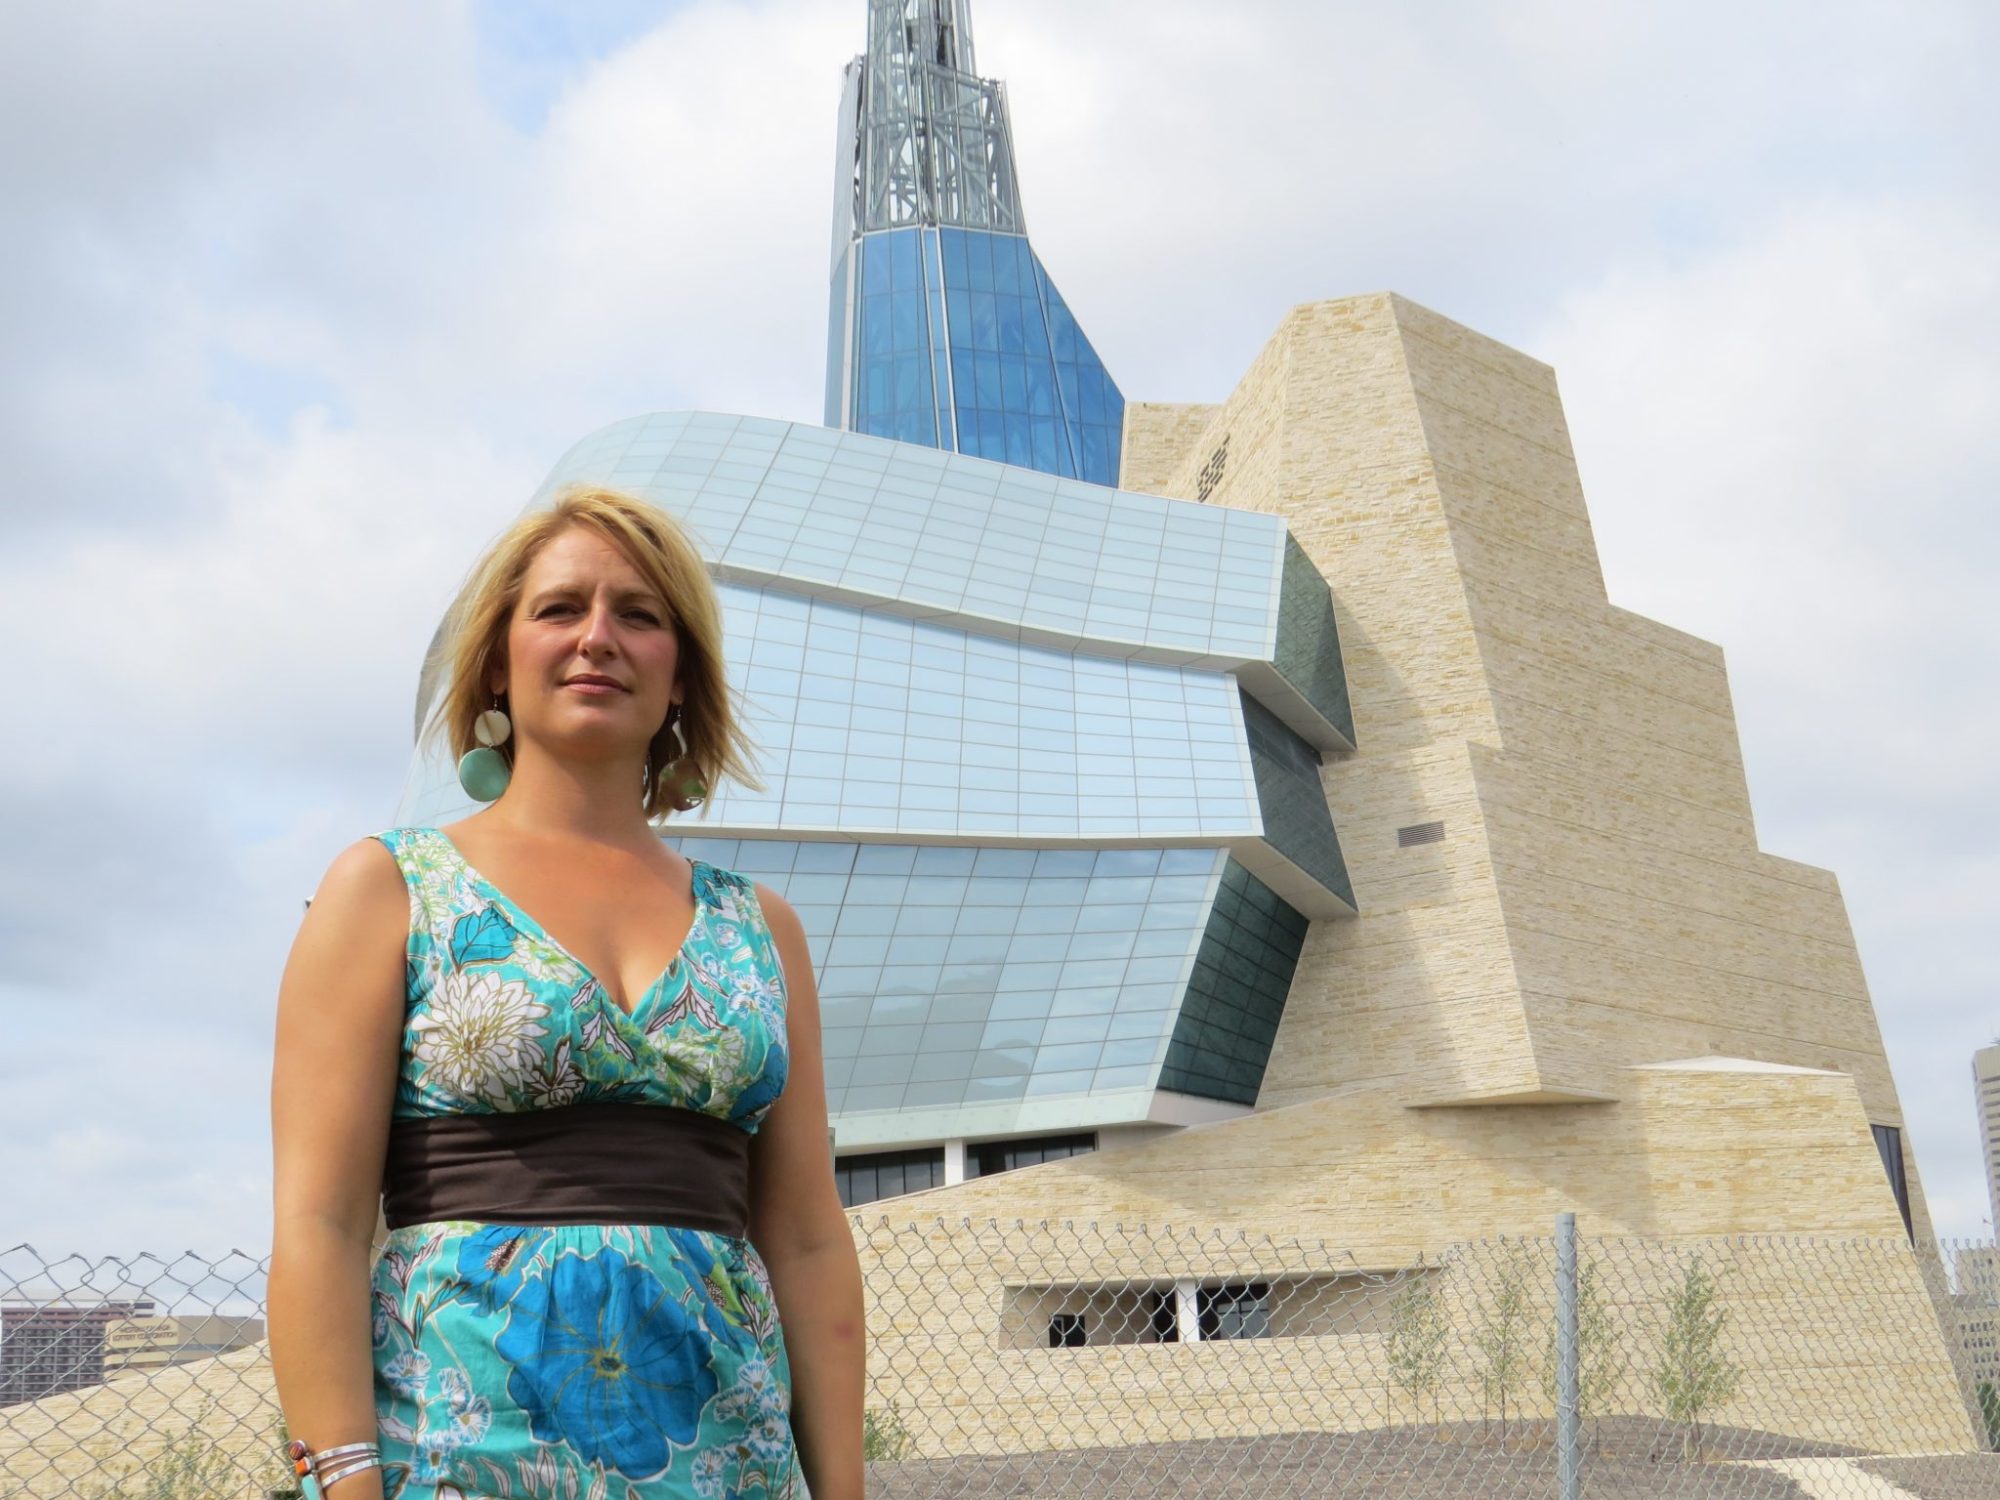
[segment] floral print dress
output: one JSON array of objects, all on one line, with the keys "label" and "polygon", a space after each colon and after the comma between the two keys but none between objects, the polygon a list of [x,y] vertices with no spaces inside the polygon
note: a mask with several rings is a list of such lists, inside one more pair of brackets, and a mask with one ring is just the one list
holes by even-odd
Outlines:
[{"label": "floral print dress", "polygon": [[[768,1273],[748,1240],[696,1229],[643,1224],[522,1226],[459,1221],[411,1224],[391,1232],[372,1274],[372,1338],[376,1404],[387,1500],[663,1500],[667,1498],[807,1500],[789,1426],[789,1370]],[[783,971],[750,879],[692,860],[695,921],[679,953],[627,1016],[588,970],[464,860],[437,828],[399,828],[374,835],[394,854],[411,894],[405,1021],[394,1117],[533,1111],[587,1102],[641,1103],[698,1110],[753,1132],[782,1090],[786,1076]]]}]

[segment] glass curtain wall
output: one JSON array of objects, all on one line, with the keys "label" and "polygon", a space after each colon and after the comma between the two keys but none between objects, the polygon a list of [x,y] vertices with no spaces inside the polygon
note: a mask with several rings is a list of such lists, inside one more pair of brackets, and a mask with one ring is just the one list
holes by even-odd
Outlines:
[{"label": "glass curtain wall", "polygon": [[[1117,483],[1124,399],[1024,236],[951,228],[915,227],[863,235],[853,247],[860,260],[853,289],[858,305],[848,382],[840,379],[846,350],[838,338],[830,338],[828,390],[851,393],[845,427],[872,435],[947,449],[1020,467],[1106,485]],[[845,280],[844,260],[835,279]]]}]

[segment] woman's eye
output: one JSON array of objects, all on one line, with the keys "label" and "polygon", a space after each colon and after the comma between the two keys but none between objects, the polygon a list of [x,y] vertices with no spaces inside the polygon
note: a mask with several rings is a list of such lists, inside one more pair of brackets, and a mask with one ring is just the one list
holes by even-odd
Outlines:
[{"label": "woman's eye", "polygon": [[651,611],[641,609],[627,612],[652,624],[658,624],[658,619]]}]

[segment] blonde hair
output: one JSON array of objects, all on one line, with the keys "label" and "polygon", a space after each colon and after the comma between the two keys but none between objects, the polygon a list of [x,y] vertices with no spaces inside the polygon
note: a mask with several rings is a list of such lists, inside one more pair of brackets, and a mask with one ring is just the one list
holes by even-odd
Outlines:
[{"label": "blonde hair", "polygon": [[[649,821],[688,807],[681,790],[692,775],[711,791],[725,777],[758,789],[753,749],[733,704],[725,672],[720,605],[709,571],[688,533],[673,517],[641,498],[611,488],[578,485],[560,492],[550,507],[528,512],[501,535],[475,564],[446,617],[434,658],[449,680],[432,713],[426,737],[447,742],[454,762],[477,744],[473,721],[492,704],[486,681],[494,662],[504,658],[505,636],[532,560],[547,543],[573,526],[592,529],[618,550],[665,602],[679,645],[678,673],[684,691],[678,723],[688,754],[674,762],[672,734],[664,723],[649,747],[653,772],[643,788],[643,806]],[[500,750],[512,766],[515,741],[510,739]]]}]

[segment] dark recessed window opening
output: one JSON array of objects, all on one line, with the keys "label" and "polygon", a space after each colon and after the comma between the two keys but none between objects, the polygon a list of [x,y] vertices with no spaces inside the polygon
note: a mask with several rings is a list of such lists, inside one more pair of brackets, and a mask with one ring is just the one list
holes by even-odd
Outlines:
[{"label": "dark recessed window opening", "polygon": [[1078,1134],[995,1141],[969,1144],[966,1155],[966,1173],[968,1177],[985,1176],[1095,1151],[1097,1145],[1095,1133]]},{"label": "dark recessed window opening", "polygon": [[881,1199],[944,1185],[943,1149],[936,1148],[856,1154],[835,1159],[836,1183],[842,1205],[849,1208]]},{"label": "dark recessed window opening", "polygon": [[1048,1331],[1048,1345],[1052,1348],[1073,1348],[1087,1346],[1085,1317],[1081,1314],[1058,1313],[1051,1318]]},{"label": "dark recessed window opening", "polygon": [[1268,1283],[1254,1282],[1201,1288],[1197,1297],[1197,1313],[1202,1340],[1261,1338],[1270,1336]]},{"label": "dark recessed window opening", "polygon": [[1148,1310],[1151,1329],[1158,1342],[1179,1342],[1178,1309],[1177,1298],[1174,1289],[1152,1291],[1148,1296]]},{"label": "dark recessed window opening", "polygon": [[1404,847],[1441,842],[1445,835],[1445,826],[1442,820],[1400,827],[1397,832],[1398,847]]}]

